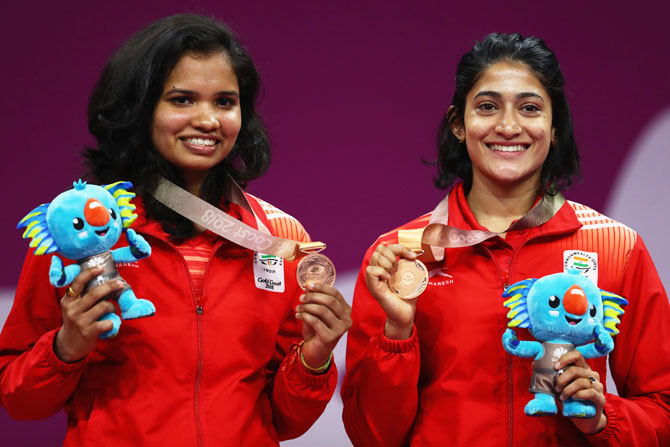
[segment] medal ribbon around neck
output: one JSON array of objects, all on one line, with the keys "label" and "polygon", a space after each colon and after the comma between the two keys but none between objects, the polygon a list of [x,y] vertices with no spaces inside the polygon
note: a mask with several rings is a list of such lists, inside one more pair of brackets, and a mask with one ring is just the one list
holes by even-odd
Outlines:
[{"label": "medal ribbon around neck", "polygon": [[567,200],[559,193],[553,195],[545,194],[531,210],[521,218],[511,224],[509,228],[501,233],[481,230],[465,230],[447,225],[449,212],[448,208],[449,194],[439,203],[433,212],[427,226],[423,229],[409,230],[403,235],[399,234],[399,243],[407,245],[410,249],[417,248],[412,246],[411,240],[417,241],[419,233],[422,248],[424,252],[421,258],[426,262],[443,261],[445,248],[452,248],[472,246],[491,238],[501,235],[509,231],[527,229],[539,226],[545,223],[554,216]]},{"label": "medal ribbon around neck", "polygon": [[228,183],[225,197],[232,202],[242,207],[251,213],[254,217],[258,226],[258,230],[238,220],[166,179],[160,175],[157,187],[151,194],[156,200],[189,220],[238,245],[259,253],[274,255],[291,261],[301,258],[306,255],[315,254],[327,247],[323,242],[303,243],[296,241],[273,236],[252,209],[240,187],[231,178]]}]

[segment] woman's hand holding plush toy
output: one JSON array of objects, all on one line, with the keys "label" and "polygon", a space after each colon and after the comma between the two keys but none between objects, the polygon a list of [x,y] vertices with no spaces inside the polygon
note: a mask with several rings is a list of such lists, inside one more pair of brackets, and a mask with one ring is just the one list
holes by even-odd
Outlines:
[{"label": "woman's hand holding plush toy", "polygon": [[100,335],[112,329],[113,323],[109,320],[99,320],[103,315],[115,312],[115,307],[113,303],[103,298],[122,289],[124,285],[122,281],[111,281],[91,289],[84,296],[79,296],[86,283],[102,272],[103,266],[98,266],[93,268],[83,270],[73,281],[65,295],[60,302],[63,321],[63,325],[55,337],[54,346],[54,352],[61,361],[68,363],[79,361],[93,350]]},{"label": "woman's hand holding plush toy", "polygon": [[391,339],[406,339],[411,336],[416,310],[416,300],[406,300],[399,297],[389,289],[387,282],[391,276],[390,271],[399,257],[411,260],[416,259],[417,255],[406,247],[399,244],[384,245],[380,243],[373,253],[366,271],[366,284],[371,294],[378,302],[386,314],[387,318],[384,331],[386,336]]},{"label": "woman's hand holding plush toy", "polygon": [[582,433],[596,433],[604,429],[607,424],[607,418],[603,410],[605,403],[604,387],[600,380],[599,373],[591,369],[580,351],[574,350],[563,355],[554,366],[558,370],[568,367],[556,380],[556,391],[560,393],[560,399],[564,402],[571,397],[575,399],[591,401],[595,405],[596,411],[595,416],[591,418],[569,418]]}]

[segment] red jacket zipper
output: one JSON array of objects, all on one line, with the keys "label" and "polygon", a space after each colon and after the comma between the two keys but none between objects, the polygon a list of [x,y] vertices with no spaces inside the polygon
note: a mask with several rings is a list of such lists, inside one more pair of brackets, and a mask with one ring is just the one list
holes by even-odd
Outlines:
[{"label": "red jacket zipper", "polygon": [[[507,445],[514,446],[513,437],[513,365],[512,355],[506,354],[506,370],[507,392]],[[491,251],[486,245],[483,245],[491,260],[495,266],[501,281],[502,287],[501,297],[503,292],[511,285],[510,283],[512,275],[511,273],[513,264],[519,250],[514,250],[508,271],[504,272],[501,269]],[[501,302],[501,308],[504,309]]]},{"label": "red jacket zipper", "polygon": [[198,442],[198,446],[203,447],[204,443],[202,432],[199,404],[199,397],[204,363],[203,352],[203,338],[202,321],[203,307],[196,303],[197,332],[198,340],[198,358],[194,388],[194,409],[196,429]]},{"label": "red jacket zipper", "polygon": [[[194,402],[196,429],[199,447],[203,447],[204,443],[199,406],[199,398],[202,378],[202,374],[204,367],[204,345],[202,321],[202,316],[204,313],[204,306],[206,302],[205,286],[207,286],[203,280],[203,292],[202,297],[196,297],[191,278],[189,272],[189,278],[191,286],[192,294],[194,298],[197,322],[198,348],[198,361],[196,373],[196,378],[194,386]],[[205,267],[203,278],[206,278],[209,268],[212,259],[218,250],[224,243],[222,240],[218,240]]]},{"label": "red jacket zipper", "polygon": [[[201,420],[199,408],[199,396],[202,377],[202,373],[204,365],[203,337],[202,322],[202,315],[204,311],[204,307],[196,295],[189,270],[186,261],[178,250],[168,242],[153,238],[169,246],[178,256],[185,268],[189,282],[196,313],[196,321],[198,345],[198,357],[196,371],[196,376],[194,384],[194,413],[196,430],[197,446],[204,447],[204,441],[202,431]],[[213,250],[212,256],[220,246],[220,244]],[[205,272],[205,276],[209,265],[208,261]]]}]

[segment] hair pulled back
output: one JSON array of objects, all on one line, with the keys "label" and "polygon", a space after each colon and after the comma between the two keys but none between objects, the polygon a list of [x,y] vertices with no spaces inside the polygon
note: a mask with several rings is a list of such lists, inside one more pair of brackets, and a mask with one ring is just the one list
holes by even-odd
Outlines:
[{"label": "hair pulled back", "polygon": [[463,179],[466,190],[472,186],[472,163],[468,155],[465,142],[460,142],[451,129],[452,124],[463,125],[466,99],[470,91],[486,69],[499,62],[522,64],[534,74],[549,94],[552,106],[552,126],[555,130],[555,141],[542,167],[540,186],[540,192],[554,194],[570,186],[573,176],[580,177],[579,156],[574,136],[569,108],[564,91],[564,79],[557,59],[553,51],[548,48],[543,40],[536,37],[524,37],[518,33],[512,34],[493,33],[486,36],[462,57],[457,67],[456,84],[451,106],[440,123],[437,140],[438,146],[438,176],[435,180],[436,187],[447,188],[458,178]]}]

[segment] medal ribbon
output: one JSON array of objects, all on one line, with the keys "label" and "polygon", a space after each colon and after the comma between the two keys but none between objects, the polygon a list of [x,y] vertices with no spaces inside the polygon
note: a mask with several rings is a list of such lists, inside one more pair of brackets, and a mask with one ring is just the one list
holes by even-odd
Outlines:
[{"label": "medal ribbon", "polygon": [[[466,230],[450,226],[442,222],[448,223],[448,208],[449,194],[440,202],[433,212],[427,226],[423,229],[418,229],[421,233],[421,244],[424,249],[423,259],[428,262],[443,261],[445,248],[452,248],[472,246],[491,238],[501,235],[509,231],[533,228],[543,224],[553,217],[567,200],[558,192],[555,196],[545,194],[531,210],[521,218],[511,224],[509,228],[501,233],[481,230]],[[409,239],[412,235],[403,236]]]},{"label": "medal ribbon", "polygon": [[277,256],[292,261],[309,253],[321,251],[326,247],[324,243],[320,242],[301,243],[296,241],[273,236],[253,211],[240,187],[231,178],[228,185],[225,196],[229,200],[250,212],[256,220],[259,230],[247,225],[173,183],[161,176],[156,188],[151,194],[154,198],[166,206],[189,220],[238,245],[256,252]]}]

